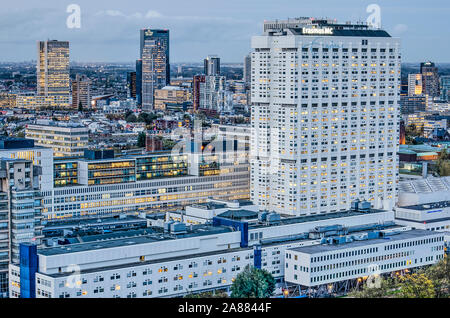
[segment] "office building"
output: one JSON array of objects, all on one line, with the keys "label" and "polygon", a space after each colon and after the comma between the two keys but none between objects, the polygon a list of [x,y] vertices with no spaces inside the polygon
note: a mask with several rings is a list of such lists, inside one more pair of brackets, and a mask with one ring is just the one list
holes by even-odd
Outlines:
[{"label": "office building", "polygon": [[0,159],[0,183],[1,187],[0,194],[0,297],[6,297],[8,289],[8,283],[6,283],[8,272],[8,263],[19,263],[19,245],[22,243],[33,243],[40,246],[42,242],[42,227],[41,223],[42,213],[42,197],[39,190],[38,181],[39,168],[33,166],[32,160],[16,159]]},{"label": "office building", "polygon": [[113,151],[93,151],[100,156],[87,155],[92,151],[88,151],[82,159],[54,160],[54,183],[45,195],[53,199],[46,201],[44,209],[44,217],[48,219],[61,219],[87,217],[91,216],[104,217],[124,213],[132,214],[144,212],[149,213],[177,210],[191,204],[204,202],[210,198],[233,200],[234,199],[249,199],[249,167],[247,154],[238,152],[227,154],[212,154],[182,153],[178,155],[173,155],[168,152],[157,152],[132,156],[120,156],[114,157]]},{"label": "office building", "polygon": [[85,76],[81,76],[77,74],[75,79],[72,83],[72,107],[75,109],[87,109],[91,108],[91,80]]},{"label": "office building", "polygon": [[374,207],[389,209],[394,206],[397,195],[397,178],[399,129],[400,45],[399,40],[390,36],[386,31],[356,24],[340,24],[332,20],[301,18],[287,21],[265,21],[263,35],[253,37],[251,96],[252,103],[251,178],[251,198],[261,209],[301,216],[329,213],[347,209],[355,199],[368,200]]},{"label": "office building", "polygon": [[440,76],[440,91],[441,95],[440,99],[443,101],[448,102],[450,102],[450,75]]},{"label": "office building", "polygon": [[338,287],[337,283],[352,280],[361,282],[369,277],[374,277],[395,272],[409,272],[414,269],[424,266],[431,265],[444,258],[444,235],[440,233],[418,230],[411,230],[394,234],[389,233],[379,236],[374,232],[363,235],[360,239],[352,239],[344,237],[336,238],[336,244],[332,241],[328,244],[292,248],[285,251],[285,261],[286,265],[285,274],[286,282],[301,286],[304,290],[314,288],[320,292],[320,286],[332,293]]},{"label": "office building", "polygon": [[198,111],[200,109],[201,89],[205,84],[206,79],[205,75],[195,75],[193,78],[193,109],[194,111]]},{"label": "office building", "polygon": [[422,74],[409,74],[408,77],[408,96],[411,96],[422,95],[423,91],[423,89]]},{"label": "office building", "polygon": [[47,40],[49,41],[39,41],[37,45],[38,49],[37,70],[37,91],[38,95],[48,97],[56,96],[63,98],[63,102],[57,106],[64,108],[69,106],[70,85],[69,70],[69,42],[65,41]]},{"label": "office building", "polygon": [[421,94],[422,95],[400,96],[400,108],[401,114],[412,114],[418,112],[423,112],[428,110],[432,110],[430,108],[433,103],[432,104],[432,99],[431,97],[427,95]]},{"label": "office building", "polygon": [[136,102],[138,106],[142,106],[142,60],[140,59],[136,61]]},{"label": "office building", "polygon": [[146,111],[150,111],[154,109],[154,93],[156,89],[159,89],[170,84],[169,49],[169,30],[142,29],[140,33],[140,49],[142,64],[142,108]]},{"label": "office building", "polygon": [[218,56],[214,55],[210,55],[205,59],[204,60],[204,74],[208,76],[213,76],[220,75],[220,59]]},{"label": "office building", "polygon": [[137,90],[136,87],[136,72],[128,72],[127,75],[127,80],[128,96],[134,99],[136,99]]},{"label": "office building", "polygon": [[[33,257],[38,258],[38,267],[34,271],[36,278],[36,297],[60,298],[107,297],[139,298],[146,297],[179,297],[189,293],[216,290],[229,290],[234,278],[248,265],[268,270],[281,285],[284,280],[284,253],[287,248],[316,245],[319,249],[323,237],[337,234],[360,235],[368,231],[390,232],[408,229],[394,225],[392,212],[378,210],[350,211],[304,218],[283,218],[277,214],[260,213],[245,209],[247,205],[243,205],[242,209],[236,208],[221,213],[213,217],[213,223],[187,226],[181,223],[172,221],[165,222],[161,227],[154,226],[129,233],[124,231],[106,235],[80,237],[77,243],[38,250]],[[22,281],[18,264],[10,265],[11,297],[23,296],[24,286],[15,283]],[[77,264],[80,276],[70,283],[71,264]],[[334,231],[327,230],[330,226]],[[23,265],[23,270],[29,267]],[[128,251],[124,257],[124,250]]]},{"label": "office building", "polygon": [[180,108],[182,109],[185,104],[191,100],[191,95],[188,89],[183,88],[178,86],[166,86],[162,88],[155,90],[155,99],[154,106],[155,104],[155,109],[160,110],[165,110],[171,108]]},{"label": "office building", "polygon": [[226,102],[226,98],[225,94],[226,88],[226,80],[225,76],[213,75],[209,76],[204,76],[204,81],[201,79],[194,84],[198,84],[198,86],[194,86],[194,90],[198,89],[199,90],[194,92],[194,97],[198,97],[198,103],[199,109],[206,110],[220,111],[224,109]]},{"label": "office building", "polygon": [[245,56],[244,60],[243,75],[243,79],[245,83],[245,85],[249,88],[251,84],[251,54]]},{"label": "office building", "polygon": [[38,182],[34,184],[38,186],[40,190],[53,188],[53,150],[49,148],[46,148],[34,145],[34,140],[30,139],[7,137],[0,137],[0,158],[5,159],[20,159],[32,161],[33,165],[41,167],[41,172],[38,176]]},{"label": "office building", "polygon": [[[22,280],[21,270],[36,276],[33,297],[42,298],[126,298],[181,297],[187,294],[210,291],[230,291],[231,284],[239,273],[248,265],[266,270],[274,276],[278,287],[285,286],[285,281],[303,285],[303,275],[317,272],[310,270],[309,264],[302,264],[302,268],[291,262],[300,260],[289,254],[301,249],[321,258],[325,250],[348,253],[347,262],[338,266],[344,274],[335,275],[329,283],[337,283],[344,280],[355,281],[363,279],[371,262],[364,256],[371,256],[381,261],[383,274],[410,270],[438,262],[444,255],[443,233],[415,230],[393,224],[393,212],[369,209],[362,204],[364,211],[356,210],[307,217],[285,218],[275,213],[260,213],[246,209],[246,205],[225,210],[219,202],[215,202],[211,207],[192,207],[203,215],[212,214],[212,223],[187,225],[179,222],[171,221],[139,230],[118,232],[105,235],[81,236],[71,244],[42,249],[27,254],[38,265],[35,269],[25,265],[13,264],[9,266],[10,273],[11,297],[29,297],[28,284],[19,284]],[[299,282],[293,281],[293,274],[297,274]],[[313,283],[310,292],[318,289]],[[333,260],[338,260],[338,256],[333,256]],[[75,277],[72,272],[78,270]],[[328,260],[326,252],[324,260]]]},{"label": "office building", "polygon": [[434,63],[430,62],[420,63],[420,72],[422,76],[423,90],[423,94],[429,95],[433,98],[435,97],[439,97],[440,94],[439,89],[439,80],[438,69]]},{"label": "office building", "polygon": [[48,147],[53,149],[53,155],[56,157],[80,157],[84,155],[84,151],[87,147],[89,139],[89,132],[88,128],[81,124],[60,122],[42,121],[38,121],[34,124],[30,124],[26,126],[26,132],[25,130],[26,137],[34,140],[36,146]]},{"label": "office building", "polygon": [[53,95],[51,96],[37,95],[34,93],[21,93],[16,96],[16,108],[31,109],[50,108],[54,108],[69,107],[69,98],[65,95]]},{"label": "office building", "polygon": [[3,92],[0,92],[0,108],[4,108],[11,109],[16,107],[16,100],[17,94],[7,93]]},{"label": "office building", "polygon": [[430,231],[450,231],[450,201],[438,201],[425,204],[420,204],[398,207],[395,212],[395,222],[398,224],[418,229]]}]

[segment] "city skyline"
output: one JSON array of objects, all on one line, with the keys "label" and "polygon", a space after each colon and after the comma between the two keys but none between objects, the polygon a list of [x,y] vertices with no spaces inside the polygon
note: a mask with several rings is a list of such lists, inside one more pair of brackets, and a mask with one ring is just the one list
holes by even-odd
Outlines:
[{"label": "city skyline", "polygon": [[[206,1],[199,0],[190,8],[178,5],[179,1],[171,1],[167,4],[157,3],[150,5],[142,1],[135,1],[135,5],[131,8],[117,1],[90,3],[84,0],[77,2],[81,9],[81,29],[68,29],[65,23],[70,13],[65,12],[70,2],[49,0],[45,4],[41,3],[4,4],[4,16],[2,20],[5,25],[0,32],[0,42],[4,48],[0,54],[0,60],[6,62],[21,62],[35,59],[32,48],[38,40],[53,39],[72,42],[71,60],[81,62],[117,62],[132,61],[138,58],[139,35],[137,30],[147,27],[167,29],[171,30],[171,61],[175,63],[201,61],[206,55],[217,54],[224,63],[232,63],[241,62],[250,49],[249,41],[252,34],[262,34],[262,24],[264,20],[302,16],[329,17],[337,18],[339,22],[354,21],[365,21],[370,14],[365,11],[370,2],[346,1],[337,5],[330,1],[323,1],[320,6],[311,1],[296,4],[283,1],[277,5],[266,2],[262,2],[247,1],[243,3],[219,3],[200,5]],[[388,1],[379,1],[382,25],[392,36],[402,38],[403,62],[414,62],[430,60],[440,63],[449,62],[444,54],[450,47],[450,42],[439,40],[446,37],[449,21],[445,18],[450,10],[450,4],[440,0],[431,8],[417,1],[409,2],[405,9],[406,1],[398,1],[394,4]]]}]

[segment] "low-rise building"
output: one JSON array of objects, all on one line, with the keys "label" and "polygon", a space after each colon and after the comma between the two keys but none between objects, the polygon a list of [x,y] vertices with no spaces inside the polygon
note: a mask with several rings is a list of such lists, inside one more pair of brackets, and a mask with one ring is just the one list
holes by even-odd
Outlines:
[{"label": "low-rise building", "polygon": [[35,140],[35,145],[54,149],[52,154],[56,157],[83,157],[84,151],[87,147],[89,139],[89,132],[88,128],[81,124],[73,123],[63,123],[47,121],[41,121],[34,124],[27,125],[26,130],[26,137]]}]

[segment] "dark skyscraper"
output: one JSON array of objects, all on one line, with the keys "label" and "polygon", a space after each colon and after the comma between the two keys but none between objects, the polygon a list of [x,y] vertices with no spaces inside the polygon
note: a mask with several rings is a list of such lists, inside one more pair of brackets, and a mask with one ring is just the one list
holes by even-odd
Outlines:
[{"label": "dark skyscraper", "polygon": [[127,77],[127,84],[129,92],[129,96],[132,98],[136,99],[136,72],[128,72]]},{"label": "dark skyscraper", "polygon": [[440,85],[439,80],[438,69],[434,63],[430,62],[420,63],[420,72],[422,75],[423,94],[433,97],[438,97],[440,94],[439,87]]},{"label": "dark skyscraper", "polygon": [[136,102],[138,106],[142,106],[142,60],[140,59],[136,61]]},{"label": "dark skyscraper", "polygon": [[204,86],[205,80],[205,75],[195,75],[193,78],[193,110],[196,111],[200,108],[201,90],[202,82]]},{"label": "dark skyscraper", "polygon": [[220,75],[220,58],[214,55],[215,56],[211,55],[204,60],[204,71],[205,75],[212,76],[216,75]]},{"label": "dark skyscraper", "polygon": [[148,111],[154,109],[154,91],[165,86],[170,84],[169,44],[169,30],[164,30],[142,29],[140,35],[140,52],[142,63],[142,109]]}]

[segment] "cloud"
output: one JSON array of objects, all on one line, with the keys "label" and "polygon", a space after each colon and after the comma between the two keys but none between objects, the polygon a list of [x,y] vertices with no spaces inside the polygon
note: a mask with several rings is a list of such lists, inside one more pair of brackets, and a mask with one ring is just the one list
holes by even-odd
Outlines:
[{"label": "cloud", "polygon": [[150,12],[149,10],[145,16],[145,18],[149,19],[150,18],[160,18],[164,16],[160,13],[156,11],[150,10]]},{"label": "cloud", "polygon": [[404,24],[398,24],[394,26],[393,33],[399,35],[404,33],[408,30],[408,26]]}]

